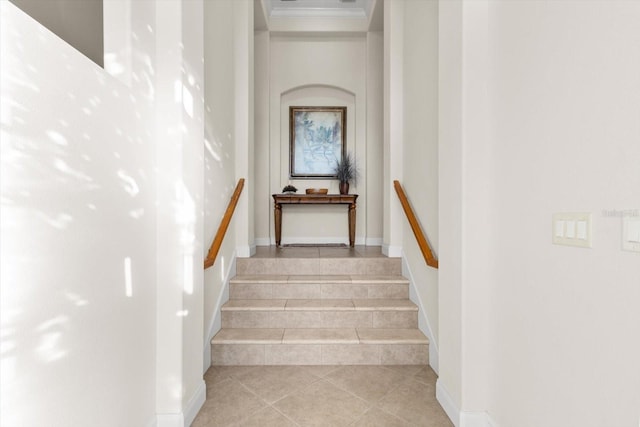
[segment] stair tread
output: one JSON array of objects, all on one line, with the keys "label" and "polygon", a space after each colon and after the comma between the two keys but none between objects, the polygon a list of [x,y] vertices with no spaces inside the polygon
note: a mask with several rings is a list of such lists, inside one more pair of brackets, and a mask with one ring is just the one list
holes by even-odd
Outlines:
[{"label": "stair tread", "polygon": [[280,344],[284,333],[284,329],[251,329],[247,328],[239,329],[233,329],[223,328],[216,334],[212,340],[212,344]]},{"label": "stair tread", "polygon": [[358,336],[354,328],[315,328],[311,329],[285,329],[282,344],[359,344]]},{"label": "stair tread", "polygon": [[232,284],[236,283],[240,284],[253,283],[276,284],[302,284],[309,283],[354,284],[409,284],[408,279],[401,275],[256,275],[237,275],[230,280]]},{"label": "stair tread", "polygon": [[231,299],[222,306],[222,311],[418,311],[418,307],[413,302],[408,299]]},{"label": "stair tread", "polygon": [[418,329],[386,329],[364,328],[358,328],[357,331],[359,339],[361,344],[429,344],[428,338]]},{"label": "stair tread", "polygon": [[425,345],[430,342],[419,329],[382,329],[360,328],[324,328],[302,329],[226,329],[222,328],[212,339],[212,344],[314,344],[348,344],[352,345],[363,344],[421,344]]},{"label": "stair tread", "polygon": [[221,311],[279,311],[285,309],[286,299],[230,299],[221,307]]}]

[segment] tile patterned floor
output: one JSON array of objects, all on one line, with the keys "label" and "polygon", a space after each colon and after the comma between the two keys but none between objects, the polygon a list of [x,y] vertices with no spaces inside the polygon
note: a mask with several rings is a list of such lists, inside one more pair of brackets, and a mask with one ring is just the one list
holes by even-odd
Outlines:
[{"label": "tile patterned floor", "polygon": [[232,367],[213,366],[206,373],[207,399],[192,426],[197,427],[229,426],[292,427],[321,426],[389,427],[402,426],[425,427],[448,427],[453,426],[436,400],[435,395],[436,375],[429,366],[288,366]]}]

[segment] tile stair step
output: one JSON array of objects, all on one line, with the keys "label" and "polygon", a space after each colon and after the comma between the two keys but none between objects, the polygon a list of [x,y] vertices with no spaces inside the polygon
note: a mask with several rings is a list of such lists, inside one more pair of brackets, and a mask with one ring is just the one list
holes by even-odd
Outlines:
[{"label": "tile stair step", "polygon": [[222,306],[222,328],[352,328],[356,327],[379,328],[416,328],[418,324],[418,307],[409,300],[394,300],[360,299],[356,300],[341,299],[337,300],[230,300]]},{"label": "tile stair step", "polygon": [[401,274],[402,267],[400,258],[377,257],[373,258],[311,258],[303,257],[265,258],[254,257],[250,258],[237,258],[237,274],[328,274]]},{"label": "tile stair step", "polygon": [[214,337],[211,342],[213,345],[220,344],[351,344],[430,344],[428,339],[418,328],[392,328],[384,329],[362,328],[314,328],[304,329],[272,328],[268,329],[252,328],[227,329],[223,328]]},{"label": "tile stair step", "polygon": [[227,301],[221,308],[222,311],[418,311],[418,307],[414,303],[407,299],[294,299],[236,299]]},{"label": "tile stair step", "polygon": [[407,279],[398,275],[328,275],[324,276],[312,275],[238,275],[230,280],[230,299],[370,299],[407,299],[409,295],[409,283]]},{"label": "tile stair step", "polygon": [[290,310],[268,311],[245,311],[223,311],[221,318],[223,328],[346,328],[416,328],[418,324],[418,311],[389,311],[353,310],[349,311],[343,310],[294,311]]},{"label": "tile stair step", "polygon": [[428,364],[428,339],[417,329],[397,329],[375,330],[364,328],[326,328],[324,329],[223,329],[212,339],[212,365],[324,365],[345,364],[390,365]]}]

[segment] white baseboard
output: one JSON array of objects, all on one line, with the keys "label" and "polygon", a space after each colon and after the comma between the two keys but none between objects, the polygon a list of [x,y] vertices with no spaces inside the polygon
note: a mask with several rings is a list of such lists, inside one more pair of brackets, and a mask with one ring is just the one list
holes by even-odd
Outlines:
[{"label": "white baseboard", "polygon": [[435,339],[430,323],[428,319],[427,312],[417,292],[415,281],[406,257],[403,251],[402,258],[402,269],[403,275],[410,281],[410,299],[417,305],[419,310],[418,313],[419,329],[426,335],[429,340],[429,364],[437,375],[439,372],[439,356],[438,345]]},{"label": "white baseboard", "polygon": [[203,347],[203,374],[211,365],[211,341],[213,337],[221,328],[221,307],[229,298],[229,280],[236,275],[236,261],[237,257],[235,253],[234,253],[224,278],[221,291],[216,302],[212,318],[210,319],[205,340]]},{"label": "white baseboard", "polygon": [[383,239],[381,238],[368,238],[370,237],[366,238],[365,243],[366,246],[382,246],[383,242]]},{"label": "white baseboard", "polygon": [[251,247],[247,245],[248,246],[238,246],[236,249],[236,253],[238,257],[243,258],[249,258],[251,255]]},{"label": "white baseboard", "polygon": [[255,245],[258,246],[268,246],[272,245],[271,240],[268,236],[267,238],[256,238],[255,241]]},{"label": "white baseboard", "polygon": [[497,423],[494,421],[486,411],[461,411],[442,383],[442,382],[439,378],[436,383],[436,398],[455,427],[498,427]]},{"label": "white baseboard", "polygon": [[176,413],[178,414],[171,413],[173,414],[157,414],[157,418],[156,427],[185,427],[184,422],[184,417],[182,413]]},{"label": "white baseboard", "polygon": [[348,237],[342,236],[336,237],[294,237],[282,238],[281,245],[292,244],[343,244],[348,245],[349,241]]},{"label": "white baseboard", "polygon": [[460,427],[460,411],[457,404],[454,401],[452,397],[446,389],[442,382],[439,378],[436,383],[436,398],[455,427]]},{"label": "white baseboard", "polygon": [[[282,239],[284,244],[290,243],[297,244],[329,243],[336,243],[336,242],[348,244],[348,239],[343,237],[325,238],[318,238],[305,237],[301,238],[294,238]],[[376,246],[382,246],[382,238],[374,238],[356,237],[355,242],[356,245]],[[275,238],[255,238],[255,246],[270,246],[275,245]]]},{"label": "white baseboard", "polygon": [[204,404],[206,399],[206,383],[202,379],[197,389],[189,400],[186,407],[184,411],[184,427],[191,426],[198,413]]},{"label": "white baseboard", "polygon": [[398,258],[402,257],[402,247],[400,246],[393,246],[383,243],[382,246],[382,253],[386,256],[392,258]]}]

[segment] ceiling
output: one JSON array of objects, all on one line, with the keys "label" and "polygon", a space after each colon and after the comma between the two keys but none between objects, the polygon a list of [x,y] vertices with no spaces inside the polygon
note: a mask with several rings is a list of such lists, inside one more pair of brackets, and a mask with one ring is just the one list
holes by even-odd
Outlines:
[{"label": "ceiling", "polygon": [[267,16],[272,17],[342,17],[369,18],[373,8],[374,0],[265,0],[264,2]]},{"label": "ceiling", "polygon": [[268,30],[274,33],[361,33],[369,31],[381,31],[383,27],[383,0],[254,0],[254,29],[259,30]]}]

